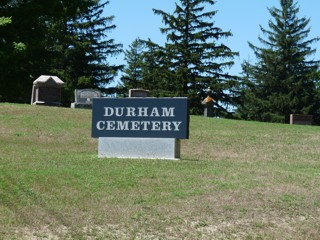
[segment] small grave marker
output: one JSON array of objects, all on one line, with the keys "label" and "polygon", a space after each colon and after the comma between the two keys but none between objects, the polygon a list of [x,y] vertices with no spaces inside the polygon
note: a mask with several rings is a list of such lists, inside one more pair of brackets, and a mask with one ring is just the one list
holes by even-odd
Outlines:
[{"label": "small grave marker", "polygon": [[214,117],[214,107],[213,109],[214,103],[215,101],[213,97],[212,91],[209,87],[207,91],[207,96],[201,103],[204,107],[204,116],[207,117]]},{"label": "small grave marker", "polygon": [[129,92],[129,97],[148,97],[150,96],[150,92],[149,90],[139,89],[130,89]]},{"label": "small grave marker", "polygon": [[99,98],[101,97],[101,93],[99,90],[87,89],[76,89],[75,92],[75,102],[73,103],[71,103],[71,108],[82,108],[91,109],[92,107],[92,99],[95,98]]},{"label": "small grave marker", "polygon": [[291,114],[290,117],[290,124],[308,125],[312,125],[313,123],[313,115],[294,114]]}]

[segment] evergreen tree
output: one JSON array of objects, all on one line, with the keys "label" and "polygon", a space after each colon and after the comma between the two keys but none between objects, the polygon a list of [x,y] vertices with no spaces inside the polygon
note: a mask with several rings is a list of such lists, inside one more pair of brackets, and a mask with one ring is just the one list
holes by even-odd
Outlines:
[{"label": "evergreen tree", "polygon": [[[111,83],[121,66],[109,65],[107,59],[121,52],[121,45],[115,43],[113,39],[108,39],[108,33],[116,27],[112,22],[113,16],[107,17],[103,16],[103,11],[109,1],[90,0],[86,1],[48,0],[44,1],[38,0],[7,0],[0,3],[0,11],[4,17],[12,17],[12,24],[0,28],[0,36],[5,40],[6,46],[1,46],[0,51],[4,51],[6,58],[0,60],[0,93],[2,101],[23,102],[30,102],[32,83],[39,75],[56,75],[66,82],[64,86],[63,102],[67,105],[73,100],[73,89],[78,88],[97,88],[108,94],[107,84]],[[24,44],[15,44],[15,50],[25,46],[24,54],[17,54],[17,51],[9,51],[10,47],[8,43],[15,42]]]},{"label": "evergreen tree", "polygon": [[311,48],[312,44],[320,39],[317,38],[307,39],[310,29],[308,26],[310,19],[302,18],[298,18],[299,6],[292,0],[280,0],[280,8],[272,7],[269,11],[273,19],[269,21],[269,30],[260,26],[262,32],[267,38],[265,39],[258,37],[263,47],[254,46],[252,43],[249,43],[250,48],[254,51],[257,61],[255,64],[244,62],[243,69],[245,76],[243,95],[243,101],[237,112],[244,118],[262,121],[284,122],[288,122],[290,114],[317,114],[319,107],[319,97],[316,92],[315,75],[319,65],[319,61],[307,60],[316,50]]},{"label": "evergreen tree", "polygon": [[106,57],[111,57],[120,53],[122,48],[122,44],[116,44],[114,39],[108,39],[108,33],[116,27],[112,22],[114,17],[110,15],[106,17],[102,16],[105,7],[110,1],[93,1],[62,1],[57,6],[61,14],[59,18],[53,21],[50,27],[52,31],[50,35],[51,37],[49,45],[53,45],[51,54],[55,61],[52,61],[52,72],[63,78],[65,82],[64,101],[67,106],[73,98],[73,90],[76,88],[93,88],[101,90],[104,93],[110,93],[107,85],[112,82],[118,71],[123,66],[117,65],[109,65]]},{"label": "evergreen tree", "polygon": [[34,70],[41,70],[41,59],[45,56],[45,52],[40,50],[42,46],[41,41],[44,37],[44,30],[43,25],[40,20],[39,12],[45,13],[45,9],[43,9],[34,1],[29,1],[21,0],[19,1],[8,0],[0,2],[0,12],[2,17],[9,18],[13,21],[0,29],[1,42],[0,45],[2,56],[0,59],[0,101],[21,102],[30,102],[30,100],[32,85],[31,75]]},{"label": "evergreen tree", "polygon": [[121,80],[122,84],[119,86],[121,94],[125,96],[127,96],[129,91],[129,89],[142,88],[143,88],[143,78],[142,74],[143,62],[143,54],[146,50],[146,45],[142,40],[138,39],[135,39],[129,47],[129,48],[130,49],[125,51],[125,60],[127,64],[123,71],[124,74],[122,75]]},{"label": "evergreen tree", "polygon": [[[173,14],[167,13],[163,11],[154,9],[154,13],[161,16],[166,27],[161,28],[161,32],[167,36],[167,41],[164,47],[164,62],[161,66],[167,66],[167,83],[162,85],[175,95],[182,96],[188,96],[191,100],[192,113],[200,113],[203,108],[200,104],[205,95],[206,89],[210,87],[213,90],[217,103],[220,114],[227,113],[227,105],[235,103],[236,97],[235,87],[237,83],[237,77],[229,75],[226,71],[234,64],[233,59],[238,53],[234,52],[219,40],[232,36],[231,31],[224,31],[214,25],[213,19],[218,11],[205,11],[216,3],[212,0],[180,0],[180,4],[176,3],[176,7]],[[167,59],[171,62],[168,64]]]},{"label": "evergreen tree", "polygon": [[173,85],[173,82],[167,80],[173,78],[168,76],[169,73],[168,68],[170,59],[166,56],[163,48],[149,40],[145,41],[145,40],[136,39],[125,53],[125,60],[127,61],[127,65],[124,70],[124,73],[121,78],[122,84],[120,87],[120,91],[122,95],[126,96],[130,88],[139,88],[146,89],[150,90],[152,96],[158,97],[169,96],[176,96],[171,89],[170,85]]},{"label": "evergreen tree", "polygon": [[172,60],[168,57],[165,49],[157,44],[153,43],[150,39],[144,42],[146,45],[146,49],[142,55],[143,64],[142,65],[142,87],[151,91],[152,96],[159,97],[170,97],[179,96],[175,90],[176,87],[174,79],[174,76],[171,71],[168,70],[170,66]]}]

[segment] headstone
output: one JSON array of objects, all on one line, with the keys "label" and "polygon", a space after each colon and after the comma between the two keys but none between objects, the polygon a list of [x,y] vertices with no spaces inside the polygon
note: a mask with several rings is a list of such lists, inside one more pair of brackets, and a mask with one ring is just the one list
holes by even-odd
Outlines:
[{"label": "headstone", "polygon": [[73,103],[71,103],[71,108],[82,108],[91,109],[92,107],[92,99],[95,98],[99,98],[101,97],[101,93],[99,90],[87,89],[76,89],[75,92],[75,102]]},{"label": "headstone", "polygon": [[207,97],[201,102],[204,107],[204,116],[207,117],[214,117],[214,110],[213,106],[215,101],[212,95],[212,92],[210,88],[208,88],[207,95]]},{"label": "headstone", "polygon": [[290,124],[308,125],[312,125],[313,123],[313,115],[309,115],[295,114],[291,114],[290,117]]},{"label": "headstone", "polygon": [[42,75],[40,77],[36,79],[33,83],[31,102],[31,104],[38,105],[59,106],[61,105],[61,90],[62,86],[64,83],[61,79],[56,76],[52,76]]},{"label": "headstone", "polygon": [[213,104],[208,104],[204,105],[204,117],[214,117],[214,111]]},{"label": "headstone", "polygon": [[150,96],[150,92],[149,90],[139,89],[130,89],[129,92],[129,97],[148,97]]}]

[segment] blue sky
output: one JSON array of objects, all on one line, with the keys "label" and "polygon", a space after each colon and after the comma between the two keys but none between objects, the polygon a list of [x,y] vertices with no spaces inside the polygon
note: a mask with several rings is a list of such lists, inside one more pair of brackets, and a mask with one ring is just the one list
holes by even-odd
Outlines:
[{"label": "blue sky", "polygon": [[[239,74],[241,71],[241,63],[245,60],[249,59],[254,60],[254,56],[252,51],[248,46],[247,42],[249,41],[258,46],[261,46],[258,40],[258,36],[262,34],[259,25],[268,28],[268,21],[272,18],[267,7],[279,7],[279,0],[217,0],[215,5],[213,6],[213,10],[219,10],[214,19],[215,25],[225,31],[231,30],[233,36],[222,41],[233,51],[239,52],[240,56],[234,59],[236,64],[228,71],[233,74]],[[110,0],[110,2],[106,7],[105,11],[108,16],[112,15],[115,16],[114,22],[118,27],[108,35],[110,38],[114,38],[117,43],[122,43],[125,50],[136,38],[145,39],[149,39],[161,45],[165,42],[165,36],[161,34],[159,28],[164,27],[161,16],[154,15],[152,9],[160,9],[171,14],[175,7],[175,0]],[[309,25],[311,31],[308,39],[318,36],[320,36],[320,0],[301,0],[297,2],[300,7],[299,17],[311,18]],[[119,63],[124,64],[124,56],[120,55],[109,59],[109,63]],[[320,42],[314,45],[317,50],[317,54],[312,57],[316,59],[320,59]]]}]

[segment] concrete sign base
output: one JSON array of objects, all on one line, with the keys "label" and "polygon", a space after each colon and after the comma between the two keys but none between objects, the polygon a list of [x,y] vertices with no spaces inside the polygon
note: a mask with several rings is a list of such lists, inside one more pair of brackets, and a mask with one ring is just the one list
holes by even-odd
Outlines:
[{"label": "concrete sign base", "polygon": [[173,138],[130,138],[104,137],[100,137],[98,147],[98,158],[132,158],[155,159],[165,159],[178,160],[180,157],[180,140]]}]

